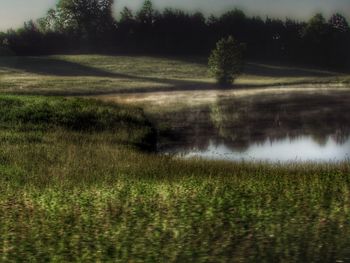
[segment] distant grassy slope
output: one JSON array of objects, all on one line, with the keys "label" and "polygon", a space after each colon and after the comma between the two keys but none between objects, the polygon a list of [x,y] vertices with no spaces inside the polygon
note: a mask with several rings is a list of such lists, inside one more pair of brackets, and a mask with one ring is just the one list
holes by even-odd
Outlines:
[{"label": "distant grassy slope", "polygon": [[[218,88],[213,79],[208,77],[206,59],[202,58],[172,58],[150,57],[118,56],[86,55],[64,55],[60,56],[38,57],[0,57],[0,92],[7,92],[41,94],[77,95],[101,94],[119,92],[182,90],[201,90]],[[331,72],[272,65],[249,63],[243,76],[239,78],[236,84],[237,88],[275,86],[295,84],[316,83],[334,83],[349,82],[350,76]]]}]

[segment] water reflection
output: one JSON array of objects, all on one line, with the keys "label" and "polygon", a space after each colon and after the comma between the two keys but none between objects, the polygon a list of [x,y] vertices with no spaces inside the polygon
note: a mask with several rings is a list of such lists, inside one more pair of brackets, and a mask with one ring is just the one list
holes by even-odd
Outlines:
[{"label": "water reflection", "polygon": [[224,144],[215,144],[210,140],[207,150],[199,150],[193,149],[187,153],[183,153],[183,156],[187,158],[195,157],[199,157],[207,159],[226,160],[237,160],[260,161],[267,161],[272,162],[279,161],[283,162],[294,161],[300,161],[311,160],[315,161],[328,162],[344,160],[350,158],[350,140],[346,141],[345,143],[340,145],[331,138],[329,138],[323,146],[317,143],[309,136],[303,136],[295,139],[286,138],[278,141],[272,142],[268,140],[263,143],[253,143],[244,151],[239,151],[228,147]]},{"label": "water reflection", "polygon": [[160,152],[177,153],[192,157],[196,156],[213,159],[231,159],[262,160],[277,161],[308,160],[337,161],[349,158],[350,150],[350,92],[344,91],[330,91],[317,94],[312,93],[298,92],[286,94],[261,94],[257,96],[235,97],[220,97],[215,104],[200,108],[191,108],[179,112],[166,114],[158,117],[162,126],[169,127],[161,136],[159,143]]}]

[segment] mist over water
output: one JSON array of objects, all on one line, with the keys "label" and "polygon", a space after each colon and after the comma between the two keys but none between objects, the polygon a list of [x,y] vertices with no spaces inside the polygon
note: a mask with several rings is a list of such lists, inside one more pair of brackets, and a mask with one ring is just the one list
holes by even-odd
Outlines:
[{"label": "mist over water", "polygon": [[338,92],[332,91],[316,94],[299,92],[294,94],[267,94],[256,96],[248,96],[243,98],[227,97],[222,98],[212,105],[200,108],[184,110],[173,115],[174,120],[172,122],[169,116],[162,116],[161,121],[168,124],[168,130],[162,135],[159,145],[160,152],[178,155],[187,158],[196,157],[208,159],[283,162],[289,162],[293,161],[302,162],[306,161],[333,162],[348,160],[350,156],[350,105],[350,94],[346,92]]}]

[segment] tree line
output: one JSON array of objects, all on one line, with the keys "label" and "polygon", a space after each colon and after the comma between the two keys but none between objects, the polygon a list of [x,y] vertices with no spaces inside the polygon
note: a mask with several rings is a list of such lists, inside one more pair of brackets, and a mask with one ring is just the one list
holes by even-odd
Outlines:
[{"label": "tree line", "polygon": [[41,55],[72,52],[84,52],[143,53],[181,55],[208,55],[218,40],[231,35],[240,42],[245,43],[246,49],[246,56],[251,59],[303,63],[336,68],[348,68],[350,64],[350,30],[349,25],[345,17],[338,13],[331,16],[328,20],[321,14],[317,14],[307,21],[299,21],[290,19],[264,18],[256,16],[247,16],[242,10],[236,9],[228,11],[219,16],[212,15],[208,17],[199,12],[191,13],[182,10],[167,8],[161,11],[155,9],[151,1],[146,0],[140,10],[134,11],[126,7],[121,11],[118,19],[113,18],[113,0],[60,0],[54,9],[50,9],[44,17],[37,20],[26,22],[22,28],[0,33],[0,50],[14,53],[18,55]]}]

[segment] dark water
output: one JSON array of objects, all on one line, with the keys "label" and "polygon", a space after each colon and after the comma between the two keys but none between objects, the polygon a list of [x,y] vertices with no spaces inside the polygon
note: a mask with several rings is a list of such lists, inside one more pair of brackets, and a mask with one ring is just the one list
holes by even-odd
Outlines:
[{"label": "dark water", "polygon": [[160,152],[179,155],[185,157],[199,157],[208,159],[235,160],[284,162],[289,161],[341,161],[350,159],[350,91],[308,92],[298,92],[279,94],[264,94],[242,97],[222,97],[210,106],[185,109],[181,111],[157,116],[160,125],[163,129],[158,146]]}]

